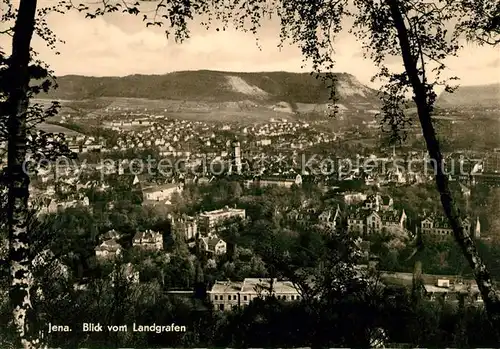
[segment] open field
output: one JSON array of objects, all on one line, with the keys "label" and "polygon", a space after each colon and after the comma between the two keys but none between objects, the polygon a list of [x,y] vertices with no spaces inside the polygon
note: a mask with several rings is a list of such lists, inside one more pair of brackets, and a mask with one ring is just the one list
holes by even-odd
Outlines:
[{"label": "open field", "polygon": [[66,128],[61,126],[46,123],[42,123],[37,125],[37,127],[39,130],[51,133],[63,133],[67,136],[76,136],[81,134],[77,132]]},{"label": "open field", "polygon": [[[274,104],[264,105],[260,105],[248,100],[229,102],[201,101],[176,100],[168,99],[162,100],[139,98],[107,97],[104,97],[85,101],[86,112],[101,113],[105,114],[110,112],[141,112],[156,115],[163,115],[172,118],[198,121],[215,122],[247,122],[251,123],[260,122],[267,122],[272,118],[281,118],[292,119],[296,118],[295,114],[284,111],[277,110],[273,110]],[[61,101],[61,105],[73,106],[84,102],[66,101]]]}]

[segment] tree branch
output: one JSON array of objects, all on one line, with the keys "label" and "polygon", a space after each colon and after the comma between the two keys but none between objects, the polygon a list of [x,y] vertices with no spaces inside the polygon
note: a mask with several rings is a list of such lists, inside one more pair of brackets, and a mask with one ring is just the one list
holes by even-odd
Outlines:
[{"label": "tree branch", "polygon": [[500,324],[500,298],[493,284],[489,273],[478,253],[473,240],[464,228],[460,213],[452,197],[444,167],[444,161],[431,118],[432,106],[427,97],[426,85],[419,80],[418,70],[415,61],[412,56],[408,36],[408,32],[401,13],[401,8],[398,0],[387,0],[398,38],[402,53],[403,62],[413,89],[415,101],[417,105],[418,115],[430,157],[435,161],[435,175],[436,183],[444,210],[452,228],[455,240],[461,248],[473,271],[487,310],[488,315],[494,329],[497,330]]}]

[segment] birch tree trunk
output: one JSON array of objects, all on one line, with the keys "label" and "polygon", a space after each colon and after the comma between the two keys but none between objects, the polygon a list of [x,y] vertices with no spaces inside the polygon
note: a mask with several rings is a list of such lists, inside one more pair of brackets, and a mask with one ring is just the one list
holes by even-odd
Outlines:
[{"label": "birch tree trunk", "polygon": [[31,334],[28,318],[31,307],[30,293],[33,280],[30,265],[31,261],[29,255],[29,238],[27,230],[29,186],[29,175],[22,170],[27,152],[27,115],[29,103],[29,88],[30,76],[28,68],[30,60],[30,48],[34,29],[37,0],[21,0],[19,5],[12,42],[12,54],[9,60],[8,73],[8,97],[7,101],[8,123],[8,176],[9,180],[8,189],[8,222],[9,244],[10,278],[10,297],[13,319],[21,343],[24,348],[37,348],[37,340]]},{"label": "birch tree trunk", "polygon": [[448,178],[445,172],[443,157],[431,117],[431,108],[427,95],[425,82],[420,79],[416,60],[411,51],[409,35],[399,4],[399,0],[387,0],[398,36],[405,69],[412,86],[419,119],[429,155],[435,168],[435,180],[445,214],[449,221],[453,231],[454,239],[459,245],[473,272],[491,322],[496,331],[500,325],[500,298],[493,284],[489,273],[478,253],[475,244],[470,235],[464,228],[460,213],[450,191]]}]

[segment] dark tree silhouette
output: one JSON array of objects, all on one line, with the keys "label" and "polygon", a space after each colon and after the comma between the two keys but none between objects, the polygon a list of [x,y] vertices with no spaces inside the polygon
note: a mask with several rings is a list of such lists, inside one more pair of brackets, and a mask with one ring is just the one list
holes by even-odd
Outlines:
[{"label": "dark tree silhouette", "polygon": [[4,110],[2,114],[7,116],[8,157],[7,170],[8,192],[7,216],[8,222],[9,256],[11,281],[10,298],[13,309],[13,319],[20,336],[21,343],[26,349],[37,345],[37,340],[30,332],[29,323],[26,319],[31,308],[31,299],[30,295],[33,278],[30,268],[29,249],[29,239],[27,227],[29,175],[22,168],[27,155],[27,144],[28,140],[27,123],[29,103],[30,77],[29,69],[31,42],[34,30],[37,1],[21,1],[15,22],[12,43],[12,53],[8,59],[3,82],[5,90],[6,100],[3,106]]}]

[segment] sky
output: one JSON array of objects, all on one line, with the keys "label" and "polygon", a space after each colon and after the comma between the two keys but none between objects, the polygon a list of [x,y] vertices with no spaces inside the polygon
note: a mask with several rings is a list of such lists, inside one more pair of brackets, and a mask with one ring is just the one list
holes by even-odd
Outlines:
[{"label": "sky", "polygon": [[[109,15],[95,19],[85,19],[83,15],[74,11],[63,15],[57,14],[48,17],[49,27],[66,43],[56,46],[61,55],[56,54],[44,45],[40,39],[35,38],[33,44],[43,60],[48,62],[57,75],[75,74],[93,76],[122,76],[134,74],[162,74],[174,71],[203,69],[233,71],[282,71],[301,72],[302,56],[297,47],[285,46],[281,51],[277,48],[279,36],[279,26],[273,22],[266,22],[259,35],[261,49],[257,46],[255,38],[252,34],[239,32],[231,29],[225,32],[208,31],[198,26],[192,26],[192,37],[180,45],[167,38],[162,30],[150,27],[146,28],[141,17],[121,14]],[[447,63],[450,68],[449,75],[460,76],[462,85],[474,85],[500,82],[500,48],[478,47],[467,44],[458,58],[449,59]],[[378,71],[369,60],[363,59],[361,47],[350,34],[344,32],[339,35],[336,45],[336,71],[350,73],[357,77],[359,81],[373,87],[377,87],[369,79]],[[390,68],[401,70],[401,63],[399,58],[389,61]],[[41,0],[43,5],[52,0]]]}]

